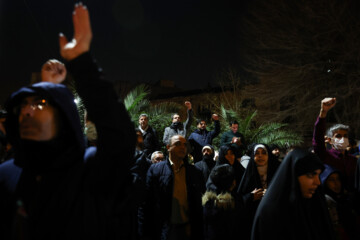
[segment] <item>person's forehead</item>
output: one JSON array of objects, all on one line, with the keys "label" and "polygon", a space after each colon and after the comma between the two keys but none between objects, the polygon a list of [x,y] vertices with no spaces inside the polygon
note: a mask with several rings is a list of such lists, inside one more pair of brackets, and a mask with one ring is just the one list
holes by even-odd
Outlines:
[{"label": "person's forehead", "polygon": [[146,120],[149,119],[145,116],[142,116],[138,119],[141,120]]},{"label": "person's forehead", "polygon": [[338,129],[334,131],[334,134],[340,133],[341,134],[347,134],[348,132],[348,130],[342,129]]},{"label": "person's forehead", "polygon": [[42,99],[42,97],[37,95],[32,95],[28,96],[24,96],[26,97],[22,98],[22,102],[30,102],[36,100]]},{"label": "person's forehead", "polygon": [[180,135],[176,136],[175,136],[171,138],[171,140],[173,144],[177,142],[186,142],[186,139],[182,136],[178,136]]},{"label": "person's forehead", "polygon": [[238,127],[238,124],[232,124],[231,127]]}]

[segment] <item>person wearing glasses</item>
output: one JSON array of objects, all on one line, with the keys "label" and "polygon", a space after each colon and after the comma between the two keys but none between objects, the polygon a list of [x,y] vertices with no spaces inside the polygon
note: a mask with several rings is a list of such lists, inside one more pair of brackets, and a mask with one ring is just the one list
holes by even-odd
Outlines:
[{"label": "person wearing glasses", "polygon": [[[329,133],[325,134],[326,126],[326,118],[328,111],[334,107],[336,103],[336,98],[324,98],[321,102],[321,108],[320,113],[315,123],[313,135],[313,143],[314,151],[324,163],[329,165],[334,168],[338,169],[344,178],[345,188],[349,191],[354,191],[355,175],[356,168],[357,164],[357,159],[346,151],[349,144],[349,126],[341,124],[337,124],[329,128],[328,132]],[[331,145],[331,149],[326,149],[324,142],[324,137],[326,134],[330,138],[329,141]]]},{"label": "person wearing glasses", "polygon": [[96,125],[98,134],[97,147],[86,148],[85,140],[73,94],[66,86],[57,81],[61,71],[49,78],[51,82],[41,82],[22,88],[11,95],[6,105],[8,114],[5,125],[8,138],[14,149],[15,157],[0,166],[0,174],[6,171],[8,179],[0,178],[0,193],[1,197],[0,212],[0,239],[131,239],[133,233],[130,218],[134,212],[131,190],[132,177],[130,169],[134,162],[133,158],[136,140],[133,125],[123,104],[119,102],[112,85],[104,80],[100,71],[89,52],[92,35],[88,10],[82,3],[76,5],[73,13],[74,39],[68,42],[64,35],[60,35],[60,53],[66,62],[66,69],[74,78],[78,92],[83,100],[89,115]]}]

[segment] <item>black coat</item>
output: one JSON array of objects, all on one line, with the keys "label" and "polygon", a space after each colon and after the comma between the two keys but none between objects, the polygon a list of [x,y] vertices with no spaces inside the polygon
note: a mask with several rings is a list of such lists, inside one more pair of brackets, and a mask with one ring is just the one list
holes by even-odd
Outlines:
[{"label": "black coat", "polygon": [[[147,199],[139,215],[140,233],[141,237],[147,237],[151,239],[167,239],[172,206],[173,183],[174,175],[169,161],[167,158],[166,160],[155,164],[152,164],[147,174]],[[189,212],[189,216],[192,234],[191,239],[202,239],[202,214],[201,197],[205,190],[201,172],[192,165],[190,165],[184,161],[186,172],[186,183],[188,196]]]},{"label": "black coat", "polygon": [[[23,169],[20,176],[16,181],[13,204],[7,207],[12,208],[14,216],[14,235],[15,239],[20,234],[29,239],[130,239],[128,217],[131,212],[132,193],[130,169],[134,162],[133,157],[135,146],[135,136],[133,125],[123,104],[118,102],[116,94],[111,84],[103,80],[101,74],[88,52],[69,62],[66,66],[69,72],[76,81],[76,87],[87,109],[89,116],[95,124],[98,132],[98,148],[92,147],[86,150],[84,138],[77,109],[75,105],[73,95],[63,84],[39,83],[21,89],[12,95],[7,105],[9,115],[5,125],[15,152],[15,164]],[[49,141],[41,142],[20,140],[18,130],[18,117],[12,110],[25,95],[36,94],[45,97],[58,110],[59,126],[59,133],[57,137]]]},{"label": "black coat", "polygon": [[148,158],[150,158],[152,153],[155,151],[156,151],[160,150],[159,143],[156,131],[150,125],[146,131],[145,135],[143,135],[143,140],[144,146],[143,151]]},{"label": "black coat", "polygon": [[[243,216],[243,221],[242,225],[244,226],[244,239],[249,239],[250,237],[253,219],[258,206],[261,200],[253,201],[253,195],[251,192],[256,188],[263,188],[259,174],[254,159],[254,151],[253,148],[250,159],[246,169],[239,186],[238,191],[239,197],[241,197],[243,201],[245,210]],[[280,162],[274,159],[267,145],[263,144],[267,149],[268,155],[267,182],[268,186],[269,186],[274,175],[280,163]],[[254,148],[257,144],[254,144],[253,147]]]},{"label": "black coat", "polygon": [[300,166],[305,166],[309,169],[302,168],[309,172],[322,168],[322,163],[316,155],[299,149],[295,149],[286,156],[276,173],[265,195],[259,205],[254,220],[254,224],[252,230],[252,239],[256,240],[269,239],[287,239],[291,240],[300,239],[323,239],[329,240],[334,239],[334,235],[325,199],[320,187],[318,188],[310,199],[303,198],[301,192],[296,169]]}]

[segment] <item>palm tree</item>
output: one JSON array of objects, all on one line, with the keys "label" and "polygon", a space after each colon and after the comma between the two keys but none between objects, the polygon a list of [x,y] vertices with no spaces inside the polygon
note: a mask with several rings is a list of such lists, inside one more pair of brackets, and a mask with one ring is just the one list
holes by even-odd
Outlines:
[{"label": "palm tree", "polygon": [[228,131],[228,123],[232,120],[236,120],[239,124],[239,130],[244,136],[248,144],[254,143],[277,144],[281,148],[292,146],[297,146],[303,143],[302,137],[297,133],[286,128],[288,125],[284,123],[278,123],[274,122],[264,123],[257,125],[255,120],[257,115],[257,110],[252,111],[250,110],[242,116],[237,112],[231,109],[227,109],[221,104],[220,110],[222,119],[221,122],[223,131]]}]

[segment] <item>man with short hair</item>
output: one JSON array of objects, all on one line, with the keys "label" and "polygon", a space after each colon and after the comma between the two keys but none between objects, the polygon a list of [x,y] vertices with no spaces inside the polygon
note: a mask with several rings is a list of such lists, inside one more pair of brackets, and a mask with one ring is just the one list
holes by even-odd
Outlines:
[{"label": "man with short hair", "polygon": [[197,122],[197,129],[192,133],[190,135],[188,139],[190,145],[192,150],[191,154],[192,154],[195,163],[201,161],[202,157],[202,150],[205,145],[209,144],[211,145],[214,138],[218,136],[220,132],[220,125],[219,118],[217,114],[213,114],[212,117],[213,122],[214,120],[214,130],[210,131],[209,132],[206,128],[206,121],[203,119],[198,119]]},{"label": "man with short hair", "polygon": [[180,135],[186,138],[191,126],[193,119],[193,115],[192,106],[191,102],[187,101],[186,100],[185,105],[187,108],[187,119],[184,124],[181,122],[181,118],[179,114],[177,113],[172,114],[171,118],[172,122],[172,124],[168,127],[166,127],[164,132],[163,139],[163,143],[168,146],[170,138],[175,135]]},{"label": "man with short hair", "polygon": [[172,136],[167,147],[169,154],[165,161],[160,162],[156,164],[152,164],[147,174],[147,199],[140,215],[139,229],[141,237],[151,239],[202,239],[202,233],[203,229],[202,222],[202,216],[201,197],[205,190],[205,186],[200,171],[188,163],[186,158],[187,154],[186,139],[180,135]]},{"label": "man with short hair", "polygon": [[237,159],[242,157],[242,150],[246,149],[245,139],[243,135],[239,132],[238,131],[239,123],[236,121],[231,121],[229,124],[229,126],[230,130],[222,134],[221,139],[220,146],[226,145],[227,144],[231,144],[235,149],[235,155]]},{"label": "man with short hair", "polygon": [[157,135],[156,130],[149,125],[149,117],[147,114],[143,113],[144,114],[140,114],[139,119],[139,127],[138,127],[141,132],[143,136],[143,150],[147,157],[151,157],[149,156],[155,151],[160,149]]},{"label": "man with short hair", "polygon": [[132,122],[123,104],[118,102],[118,98],[111,84],[103,80],[102,74],[89,53],[92,32],[87,8],[80,3],[76,5],[72,16],[74,25],[74,39],[68,42],[64,35],[60,35],[60,54],[67,61],[66,67],[76,81],[77,90],[83,99],[89,114],[96,125],[99,134],[98,147],[87,148],[73,94],[65,85],[56,83],[57,76],[51,79],[55,81],[37,83],[23,88],[12,94],[5,107],[9,114],[6,121],[7,136],[14,148],[15,158],[0,165],[0,177],[1,197],[10,196],[6,205],[0,204],[0,217],[5,219],[0,226],[0,236],[6,239],[131,239],[129,216],[133,211],[130,199],[132,178],[130,169],[134,162],[135,136]]},{"label": "man with short hair", "polygon": [[163,152],[160,151],[156,151],[152,153],[151,157],[151,161],[153,164],[156,163],[160,162],[164,160],[164,156]]},{"label": "man with short hair", "polygon": [[336,98],[326,98],[321,101],[321,108],[320,113],[315,123],[313,137],[313,143],[314,151],[324,163],[329,165],[339,170],[343,176],[344,176],[347,190],[352,191],[354,190],[355,177],[355,173],[357,164],[357,159],[353,156],[349,154],[346,150],[349,144],[348,139],[349,131],[349,127],[345,125],[341,124],[337,124],[331,127],[328,132],[327,136],[330,137],[330,143],[333,149],[327,150],[324,143],[324,139],[326,127],[326,117],[329,110],[335,106],[336,102]]}]

